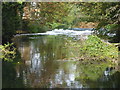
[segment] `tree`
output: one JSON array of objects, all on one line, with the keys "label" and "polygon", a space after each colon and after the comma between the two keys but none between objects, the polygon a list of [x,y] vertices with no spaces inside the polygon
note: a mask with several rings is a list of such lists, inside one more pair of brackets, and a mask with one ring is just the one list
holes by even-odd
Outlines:
[{"label": "tree", "polygon": [[27,19],[29,19],[30,22],[29,22],[28,26],[30,26],[31,30],[39,32],[41,32],[40,28],[44,29],[45,27],[49,29],[59,28],[63,28],[67,27],[66,28],[70,26],[71,23],[74,19],[72,15],[74,15],[69,13],[71,13],[72,5],[73,4],[66,2],[68,3],[58,2],[38,2],[40,3],[36,2],[38,3],[26,3],[26,6],[24,7],[28,8],[25,12],[29,11],[28,12],[28,14],[26,12],[26,16],[27,15],[29,15]]},{"label": "tree", "polygon": [[98,32],[101,28],[104,28],[109,27],[110,32],[112,32],[116,33],[116,39],[113,39],[117,41],[115,42],[119,42],[120,34],[120,30],[119,32],[120,28],[120,24],[119,26],[120,20],[120,2],[86,2],[88,3],[84,2],[83,3],[79,2],[81,3],[77,3],[75,4],[79,7],[77,8],[80,8],[80,12],[85,16],[79,18],[82,20],[83,22],[83,20],[86,21],[99,22],[98,26],[97,27]]},{"label": "tree", "polygon": [[[116,35],[113,40],[116,42],[120,42],[120,24],[119,26],[120,22],[120,2],[118,3],[113,3],[112,5],[107,11],[108,15],[107,13],[107,18],[110,23],[106,26],[109,26],[109,29],[112,31],[115,31]],[[109,25],[109,24],[110,24],[111,25]]]},{"label": "tree", "polygon": [[21,4],[17,2],[3,2],[2,5],[2,40],[3,44],[7,42],[11,42],[11,39],[16,32],[16,30],[20,28],[21,17],[22,13],[22,8],[23,8]]}]

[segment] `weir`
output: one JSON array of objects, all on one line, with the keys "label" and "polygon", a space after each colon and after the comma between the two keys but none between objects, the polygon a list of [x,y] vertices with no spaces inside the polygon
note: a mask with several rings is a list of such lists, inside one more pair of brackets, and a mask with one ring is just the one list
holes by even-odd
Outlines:
[{"label": "weir", "polygon": [[56,29],[49,31],[48,31],[44,33],[37,33],[23,34],[17,34],[14,36],[23,36],[36,35],[66,35],[72,37],[72,36],[85,35],[83,36],[87,35],[85,36],[90,35],[93,33],[92,29],[88,28],[83,29],[81,28],[75,28],[73,29],[65,29],[67,30],[60,29]]}]

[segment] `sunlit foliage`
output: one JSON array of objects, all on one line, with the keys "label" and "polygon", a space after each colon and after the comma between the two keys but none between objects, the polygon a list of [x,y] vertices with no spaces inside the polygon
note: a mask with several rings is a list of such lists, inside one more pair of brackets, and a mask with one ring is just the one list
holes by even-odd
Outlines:
[{"label": "sunlit foliage", "polygon": [[116,62],[118,59],[118,47],[117,49],[114,45],[101,41],[100,38],[99,38],[96,36],[92,35],[88,37],[88,39],[82,42],[83,41],[79,41],[82,43],[80,45],[78,40],[76,43],[76,41],[71,44],[70,43],[69,41],[67,45],[68,45],[70,46],[67,46],[71,48],[72,46],[73,50],[75,50],[78,54],[79,52],[79,59],[81,60],[85,59],[90,60],[94,60],[107,61],[107,60],[112,62]]},{"label": "sunlit foliage", "polygon": [[15,57],[16,52],[16,48],[14,46],[13,48],[13,43],[9,44],[11,43],[6,43],[8,44],[0,45],[0,55],[1,53],[0,58],[3,59],[5,61],[13,61],[13,60]]}]

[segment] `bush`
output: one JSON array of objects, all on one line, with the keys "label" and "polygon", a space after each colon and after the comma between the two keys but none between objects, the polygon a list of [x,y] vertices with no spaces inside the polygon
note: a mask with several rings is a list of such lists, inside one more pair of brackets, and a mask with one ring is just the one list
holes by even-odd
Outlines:
[{"label": "bush", "polygon": [[[79,43],[79,41],[75,41],[71,43],[72,42],[67,42],[67,44],[66,44],[68,48],[71,48],[71,52],[74,52],[74,56],[72,57],[79,57],[79,59],[94,60],[102,61],[106,61],[106,60],[111,62],[112,61],[116,61],[118,58],[118,48],[113,45],[114,44],[107,43],[101,40],[101,39],[94,35],[90,35],[87,40],[82,40],[81,42],[81,39]],[[78,55],[75,55],[75,53],[78,53]]]},{"label": "bush", "polygon": [[15,57],[16,52],[16,48],[14,46],[13,48],[13,43],[6,43],[8,44],[0,45],[0,58],[4,60],[5,61],[13,61],[13,60]]},{"label": "bush", "polygon": [[101,41],[101,39],[96,36],[92,35],[88,36],[88,38],[85,42],[85,46],[84,44],[83,48],[80,49],[85,51],[84,52],[90,56],[94,57],[105,58],[113,59],[113,58],[117,59],[118,57],[118,51],[116,47],[114,45],[106,43],[106,42]]}]

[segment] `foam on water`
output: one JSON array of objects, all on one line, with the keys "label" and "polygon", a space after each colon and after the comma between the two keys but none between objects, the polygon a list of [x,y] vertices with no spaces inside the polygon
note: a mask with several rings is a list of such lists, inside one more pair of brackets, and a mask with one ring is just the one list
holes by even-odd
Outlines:
[{"label": "foam on water", "polygon": [[46,33],[38,33],[24,34],[18,34],[15,36],[28,35],[64,35],[71,36],[84,35],[92,35],[90,34],[94,31],[89,30],[85,29],[87,30],[81,31],[70,30],[66,29],[67,30],[59,29],[53,29],[55,30],[44,32]]}]

